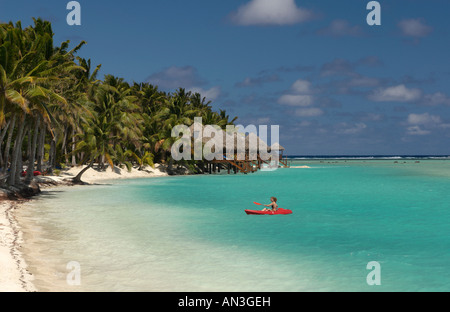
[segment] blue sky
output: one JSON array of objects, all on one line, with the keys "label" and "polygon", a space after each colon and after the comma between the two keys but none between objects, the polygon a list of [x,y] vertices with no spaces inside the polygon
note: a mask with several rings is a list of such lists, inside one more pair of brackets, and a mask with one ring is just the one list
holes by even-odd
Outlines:
[{"label": "blue sky", "polygon": [[199,92],[211,100],[214,108],[225,110],[242,124],[280,125],[280,142],[290,155],[359,155],[450,154],[450,69],[449,64],[450,40],[449,4],[444,0],[401,0],[381,1],[381,26],[369,26],[366,22],[368,1],[356,0],[337,1],[271,0],[163,0],[129,1],[81,0],[81,26],[69,26],[66,22],[68,1],[0,0],[0,21],[21,21],[24,26],[32,23],[32,17],[40,17],[52,21],[56,45],[69,38],[74,45],[84,39],[88,44],[80,51],[80,56],[92,59],[93,64],[102,64],[101,75],[112,74],[133,82],[150,81],[168,92],[180,87]]}]

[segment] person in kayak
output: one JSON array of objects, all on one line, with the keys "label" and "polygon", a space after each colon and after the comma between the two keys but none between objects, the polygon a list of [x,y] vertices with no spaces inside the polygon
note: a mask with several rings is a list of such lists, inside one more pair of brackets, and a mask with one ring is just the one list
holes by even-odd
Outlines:
[{"label": "person in kayak", "polygon": [[278,210],[277,199],[276,197],[272,197],[270,198],[271,202],[271,203],[267,205],[263,205],[266,207],[272,207],[270,208],[265,208],[261,211],[274,211],[274,212]]}]

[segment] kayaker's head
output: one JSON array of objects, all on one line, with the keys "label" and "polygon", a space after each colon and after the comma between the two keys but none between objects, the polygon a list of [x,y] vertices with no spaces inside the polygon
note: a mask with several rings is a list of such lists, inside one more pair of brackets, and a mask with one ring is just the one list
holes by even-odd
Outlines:
[{"label": "kayaker's head", "polygon": [[275,197],[271,197],[270,199],[271,201],[276,203],[277,202],[277,198]]}]

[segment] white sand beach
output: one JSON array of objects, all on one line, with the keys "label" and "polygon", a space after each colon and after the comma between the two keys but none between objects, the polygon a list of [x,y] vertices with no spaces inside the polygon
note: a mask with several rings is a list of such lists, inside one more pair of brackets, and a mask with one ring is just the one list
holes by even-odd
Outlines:
[{"label": "white sand beach", "polygon": [[[32,285],[33,277],[27,270],[27,265],[20,251],[20,247],[23,242],[20,226],[16,221],[14,217],[14,210],[20,208],[20,201],[14,201],[4,200],[0,202],[0,292],[33,292],[38,290]],[[168,176],[163,167],[157,164],[155,168],[147,167],[142,170],[133,169],[129,171],[126,169],[114,168],[114,170],[108,169],[100,172],[91,168],[86,171],[82,177],[82,181],[91,184],[98,184],[109,180],[122,179],[146,178]],[[58,185],[66,185],[65,180],[76,176],[84,167],[75,167],[66,170],[62,170],[59,176],[54,176],[36,177],[41,188],[52,187],[58,187]]]},{"label": "white sand beach", "polygon": [[31,282],[33,278],[26,270],[26,264],[19,251],[20,244],[22,243],[22,233],[18,230],[18,226],[14,219],[13,212],[16,206],[16,203],[9,201],[0,202],[0,292],[12,292],[35,291],[36,290]]},{"label": "white sand beach", "polygon": [[[113,171],[109,168],[103,171],[98,171],[92,168],[88,169],[82,176],[81,180],[89,184],[94,183],[98,183],[107,180],[123,179],[144,178],[165,176],[169,175],[165,171],[163,166],[156,164],[154,168],[148,166],[141,170],[134,168],[129,172],[125,167],[121,169],[122,168],[115,167]],[[59,182],[67,179],[75,177],[81,170],[85,168],[84,166],[80,167],[74,167],[67,170],[61,172],[60,176],[54,176],[50,178]]]}]

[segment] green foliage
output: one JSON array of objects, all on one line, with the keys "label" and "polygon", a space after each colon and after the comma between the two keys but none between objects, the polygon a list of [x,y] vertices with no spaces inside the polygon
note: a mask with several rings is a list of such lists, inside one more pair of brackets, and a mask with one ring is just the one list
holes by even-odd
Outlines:
[{"label": "green foliage", "polygon": [[[83,41],[71,49],[69,40],[58,46],[54,46],[51,23],[40,19],[33,19],[34,25],[23,29],[20,22],[4,24],[0,24],[0,129],[2,133],[0,165],[4,171],[8,169],[12,172],[9,181],[12,186],[17,182],[14,172],[22,162],[18,158],[27,156],[32,170],[35,162],[34,155],[42,155],[37,157],[37,168],[45,166],[50,170],[60,163],[62,169],[71,162],[92,165],[95,161],[101,169],[107,163],[112,168],[116,166],[126,166],[129,171],[135,166],[139,169],[170,159],[170,148],[175,139],[171,135],[172,128],[179,124],[192,125],[194,117],[202,117],[205,124],[215,124],[225,128],[226,125],[233,124],[236,118],[230,119],[224,110],[215,113],[208,101],[198,93],[191,93],[182,88],[172,93],[167,93],[148,83],[135,83],[131,85],[122,78],[111,75],[105,75],[103,81],[97,78],[101,65],[93,67],[90,60],[75,55],[87,43]],[[194,169],[194,163],[188,163]],[[30,147],[35,149],[30,154]]]}]

